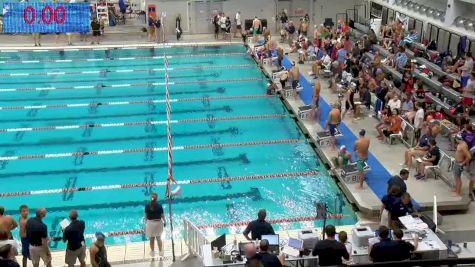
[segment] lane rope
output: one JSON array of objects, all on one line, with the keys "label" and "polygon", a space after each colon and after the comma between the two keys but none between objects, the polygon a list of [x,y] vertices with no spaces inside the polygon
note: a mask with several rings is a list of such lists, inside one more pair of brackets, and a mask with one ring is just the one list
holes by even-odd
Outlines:
[{"label": "lane rope", "polygon": [[189,98],[167,99],[167,96],[165,99],[153,100],[141,100],[125,101],[103,102],[80,103],[60,104],[38,105],[16,106],[0,106],[0,110],[13,110],[46,109],[71,108],[88,107],[112,106],[127,105],[159,104],[165,103],[168,108],[169,102],[173,102],[177,103],[182,102],[209,101],[229,100],[248,99],[270,98],[274,96],[271,95],[263,94],[261,95],[250,95],[228,96],[209,97],[193,98]]},{"label": "lane rope", "polygon": [[[88,74],[94,74],[117,73],[145,72],[152,72],[165,71],[165,68],[149,68],[145,69],[130,69],[108,70],[110,69],[102,70],[95,70],[64,72],[59,71],[55,72],[44,72],[22,73],[0,73],[0,77],[6,77],[29,76],[48,76],[65,75]],[[253,64],[239,64],[237,65],[229,65],[207,66],[180,67],[178,68],[168,68],[168,71],[189,70],[197,70],[220,69],[226,69],[249,68],[253,68],[256,66]]]},{"label": "lane rope", "polygon": [[[6,128],[0,129],[0,133],[5,132],[19,132],[40,131],[63,130],[94,128],[119,127],[135,126],[154,125],[166,124],[167,120],[154,121],[150,120],[151,121],[125,122],[99,123],[93,124],[71,125],[50,126],[38,127],[10,128]],[[174,124],[183,123],[191,123],[223,121],[249,120],[268,119],[288,117],[289,116],[285,114],[269,114],[267,115],[242,116],[224,117],[198,118],[192,119],[171,120],[170,123]]]},{"label": "lane rope", "polygon": [[[95,89],[113,88],[136,87],[166,86],[166,82],[149,82],[147,83],[139,83],[117,84],[113,84],[105,85],[107,84],[85,85],[72,86],[44,87],[38,87],[16,88],[0,88],[0,92],[32,91],[42,91],[65,90],[72,90]],[[220,83],[225,83],[246,82],[263,80],[263,78],[257,77],[252,78],[229,79],[221,80],[211,80],[197,81],[175,82],[170,82],[169,85],[192,84]]]},{"label": "lane rope", "polygon": [[[164,59],[164,56],[137,56],[135,57],[100,58],[74,59],[61,59],[39,60],[12,60],[0,61],[0,64],[26,64],[49,63],[59,63],[82,62],[88,62],[111,61],[128,61],[139,60],[160,59]],[[193,54],[182,55],[170,56],[166,56],[169,58],[193,58],[214,57],[218,57],[239,56],[246,55],[246,53],[240,52],[233,53],[215,53]]]},{"label": "lane rope", "polygon": [[[147,183],[139,183],[117,184],[94,186],[49,189],[25,191],[12,192],[0,193],[0,198],[34,195],[57,194],[61,193],[74,192],[101,191],[107,190],[128,189],[144,187],[159,187],[166,186],[168,182],[151,182]],[[309,171],[295,172],[252,175],[243,176],[225,177],[213,178],[191,179],[176,181],[176,184],[180,185],[201,184],[240,181],[260,180],[269,179],[275,179],[290,178],[302,176],[310,176],[317,175],[319,172],[312,170]]]},{"label": "lane rope", "polygon": [[[92,156],[103,155],[121,154],[132,153],[155,152],[167,151],[170,148],[166,147],[150,147],[126,149],[105,150],[93,151],[68,152],[58,153],[40,154],[17,156],[4,156],[0,157],[0,161],[24,160],[29,159],[59,158],[66,157]],[[171,150],[187,150],[200,149],[217,148],[234,147],[253,146],[264,145],[287,144],[291,144],[306,141],[301,139],[282,139],[276,140],[255,141],[231,143],[225,143],[219,144],[219,143],[196,145],[173,146]]]}]

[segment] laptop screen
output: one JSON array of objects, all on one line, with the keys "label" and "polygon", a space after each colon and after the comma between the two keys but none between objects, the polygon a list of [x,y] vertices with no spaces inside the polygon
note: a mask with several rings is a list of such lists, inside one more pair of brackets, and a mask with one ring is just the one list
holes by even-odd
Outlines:
[{"label": "laptop screen", "polygon": [[303,240],[293,238],[289,238],[288,245],[288,246],[299,250],[303,248]]},{"label": "laptop screen", "polygon": [[273,246],[271,245],[279,245],[279,235],[262,235],[261,240],[264,239],[268,240],[269,244],[269,245]]}]

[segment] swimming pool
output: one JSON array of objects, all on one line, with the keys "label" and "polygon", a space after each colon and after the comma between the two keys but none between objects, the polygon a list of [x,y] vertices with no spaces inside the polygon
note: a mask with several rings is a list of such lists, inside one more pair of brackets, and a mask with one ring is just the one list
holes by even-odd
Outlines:
[{"label": "swimming pool", "polygon": [[[88,235],[97,231],[116,232],[143,229],[143,206],[149,199],[151,192],[156,191],[163,198],[166,187],[146,185],[155,182],[165,182],[167,175],[167,150],[164,54],[169,62],[169,69],[172,129],[174,147],[174,176],[177,181],[192,181],[183,185],[183,195],[174,201],[173,207],[175,235],[179,237],[183,218],[187,217],[198,226],[254,220],[259,208],[266,208],[270,219],[298,218],[315,215],[315,202],[328,203],[330,212],[346,216],[329,221],[339,226],[353,224],[357,221],[354,212],[319,160],[278,97],[266,95],[266,78],[241,45],[79,50],[15,52],[2,52],[0,59],[0,133],[2,137],[0,143],[0,203],[7,208],[7,213],[17,217],[20,204],[27,204],[32,208],[45,207],[49,210],[45,221],[48,225],[51,236],[60,236],[59,222],[67,217],[70,209],[77,209],[81,219],[85,220]],[[276,225],[276,229],[293,229],[319,225],[323,222],[297,220],[297,222]],[[120,243],[145,240],[143,235],[120,235],[109,238],[108,243]],[[229,226],[224,228],[204,228],[208,234],[233,233],[242,232],[242,227]],[[210,183],[207,178],[237,177],[250,176],[250,180]],[[51,248],[60,248],[65,245],[52,241]],[[91,190],[92,186],[105,186],[104,190]],[[262,179],[266,175],[273,176],[268,179]],[[167,228],[166,239],[171,234]],[[168,211],[166,201],[163,207]]]}]

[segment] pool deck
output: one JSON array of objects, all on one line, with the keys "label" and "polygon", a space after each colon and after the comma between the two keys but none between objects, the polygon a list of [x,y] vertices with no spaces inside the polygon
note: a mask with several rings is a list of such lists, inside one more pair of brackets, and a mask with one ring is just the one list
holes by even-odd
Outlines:
[{"label": "pool deck", "polygon": [[[415,172],[412,168],[409,178],[406,182],[408,190],[419,205],[422,211],[433,211],[434,195],[437,196],[438,211],[445,213],[440,228],[445,231],[470,231],[473,237],[475,226],[472,221],[475,216],[475,211],[468,196],[458,197],[452,195],[450,187],[441,179],[436,180],[432,178],[420,181],[413,178]],[[354,136],[349,138],[353,140],[361,129],[366,129],[367,135],[371,140],[370,152],[374,157],[391,175],[398,174],[404,160],[403,155],[407,148],[404,144],[397,141],[392,145],[376,139],[376,133],[375,126],[377,122],[376,118],[372,117],[359,118],[355,120],[350,113],[343,120],[343,127],[348,128]],[[373,172],[371,177],[373,185],[368,186],[366,182],[362,190],[356,188],[356,184],[349,184],[337,177],[338,184],[349,200],[358,208],[360,212],[371,217],[378,217],[381,205],[380,196],[387,188],[386,180],[389,176],[379,170],[378,174]],[[309,141],[317,144],[316,133],[323,130],[321,125],[310,119],[301,119],[297,116],[298,108],[305,105],[300,98],[296,100],[292,97],[286,98],[281,96],[284,102],[288,107],[296,115],[296,119],[304,132],[308,134]],[[329,79],[319,76],[322,87],[321,96],[325,105],[337,102],[338,96],[329,89]],[[331,159],[338,153],[329,147],[321,147],[315,144],[315,150],[327,164],[330,168],[334,167]],[[311,71],[311,63],[297,64],[301,74],[300,80],[306,79],[310,82],[314,79],[307,74]],[[462,177],[463,181],[463,192],[468,192],[468,183],[465,172]],[[264,64],[263,68],[270,76],[275,67]],[[287,54],[289,60],[298,62],[298,53]],[[337,139],[340,144],[351,142],[346,135]],[[451,173],[441,170],[446,177],[453,177]],[[289,47],[285,44],[281,44],[286,52]],[[327,114],[323,112],[322,117],[326,118]],[[370,155],[370,168],[372,164]],[[355,160],[355,154],[352,159]],[[376,179],[381,181],[373,181]]]}]

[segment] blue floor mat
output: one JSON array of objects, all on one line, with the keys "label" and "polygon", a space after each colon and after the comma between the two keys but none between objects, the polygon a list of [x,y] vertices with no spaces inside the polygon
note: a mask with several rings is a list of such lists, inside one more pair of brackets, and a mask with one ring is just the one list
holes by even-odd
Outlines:
[{"label": "blue floor mat", "polygon": [[[381,199],[387,192],[387,182],[392,175],[377,159],[370,151],[368,163],[372,170],[366,173],[366,182],[371,190]],[[354,144],[357,139],[356,135],[348,128],[344,122],[339,125],[339,129],[343,136],[337,139],[337,146],[345,145],[348,150],[352,152],[354,161],[356,160],[356,156],[354,154]],[[310,104],[312,99],[313,89],[313,84],[306,79],[304,75],[300,74],[300,84],[303,86],[303,90],[300,95],[305,104]],[[326,118],[331,108],[329,103],[325,101],[324,97],[320,97],[320,106],[321,114],[320,125],[326,125]],[[290,69],[292,62],[286,57],[284,57],[283,66]],[[417,209],[421,206],[415,201],[413,201]]]}]

